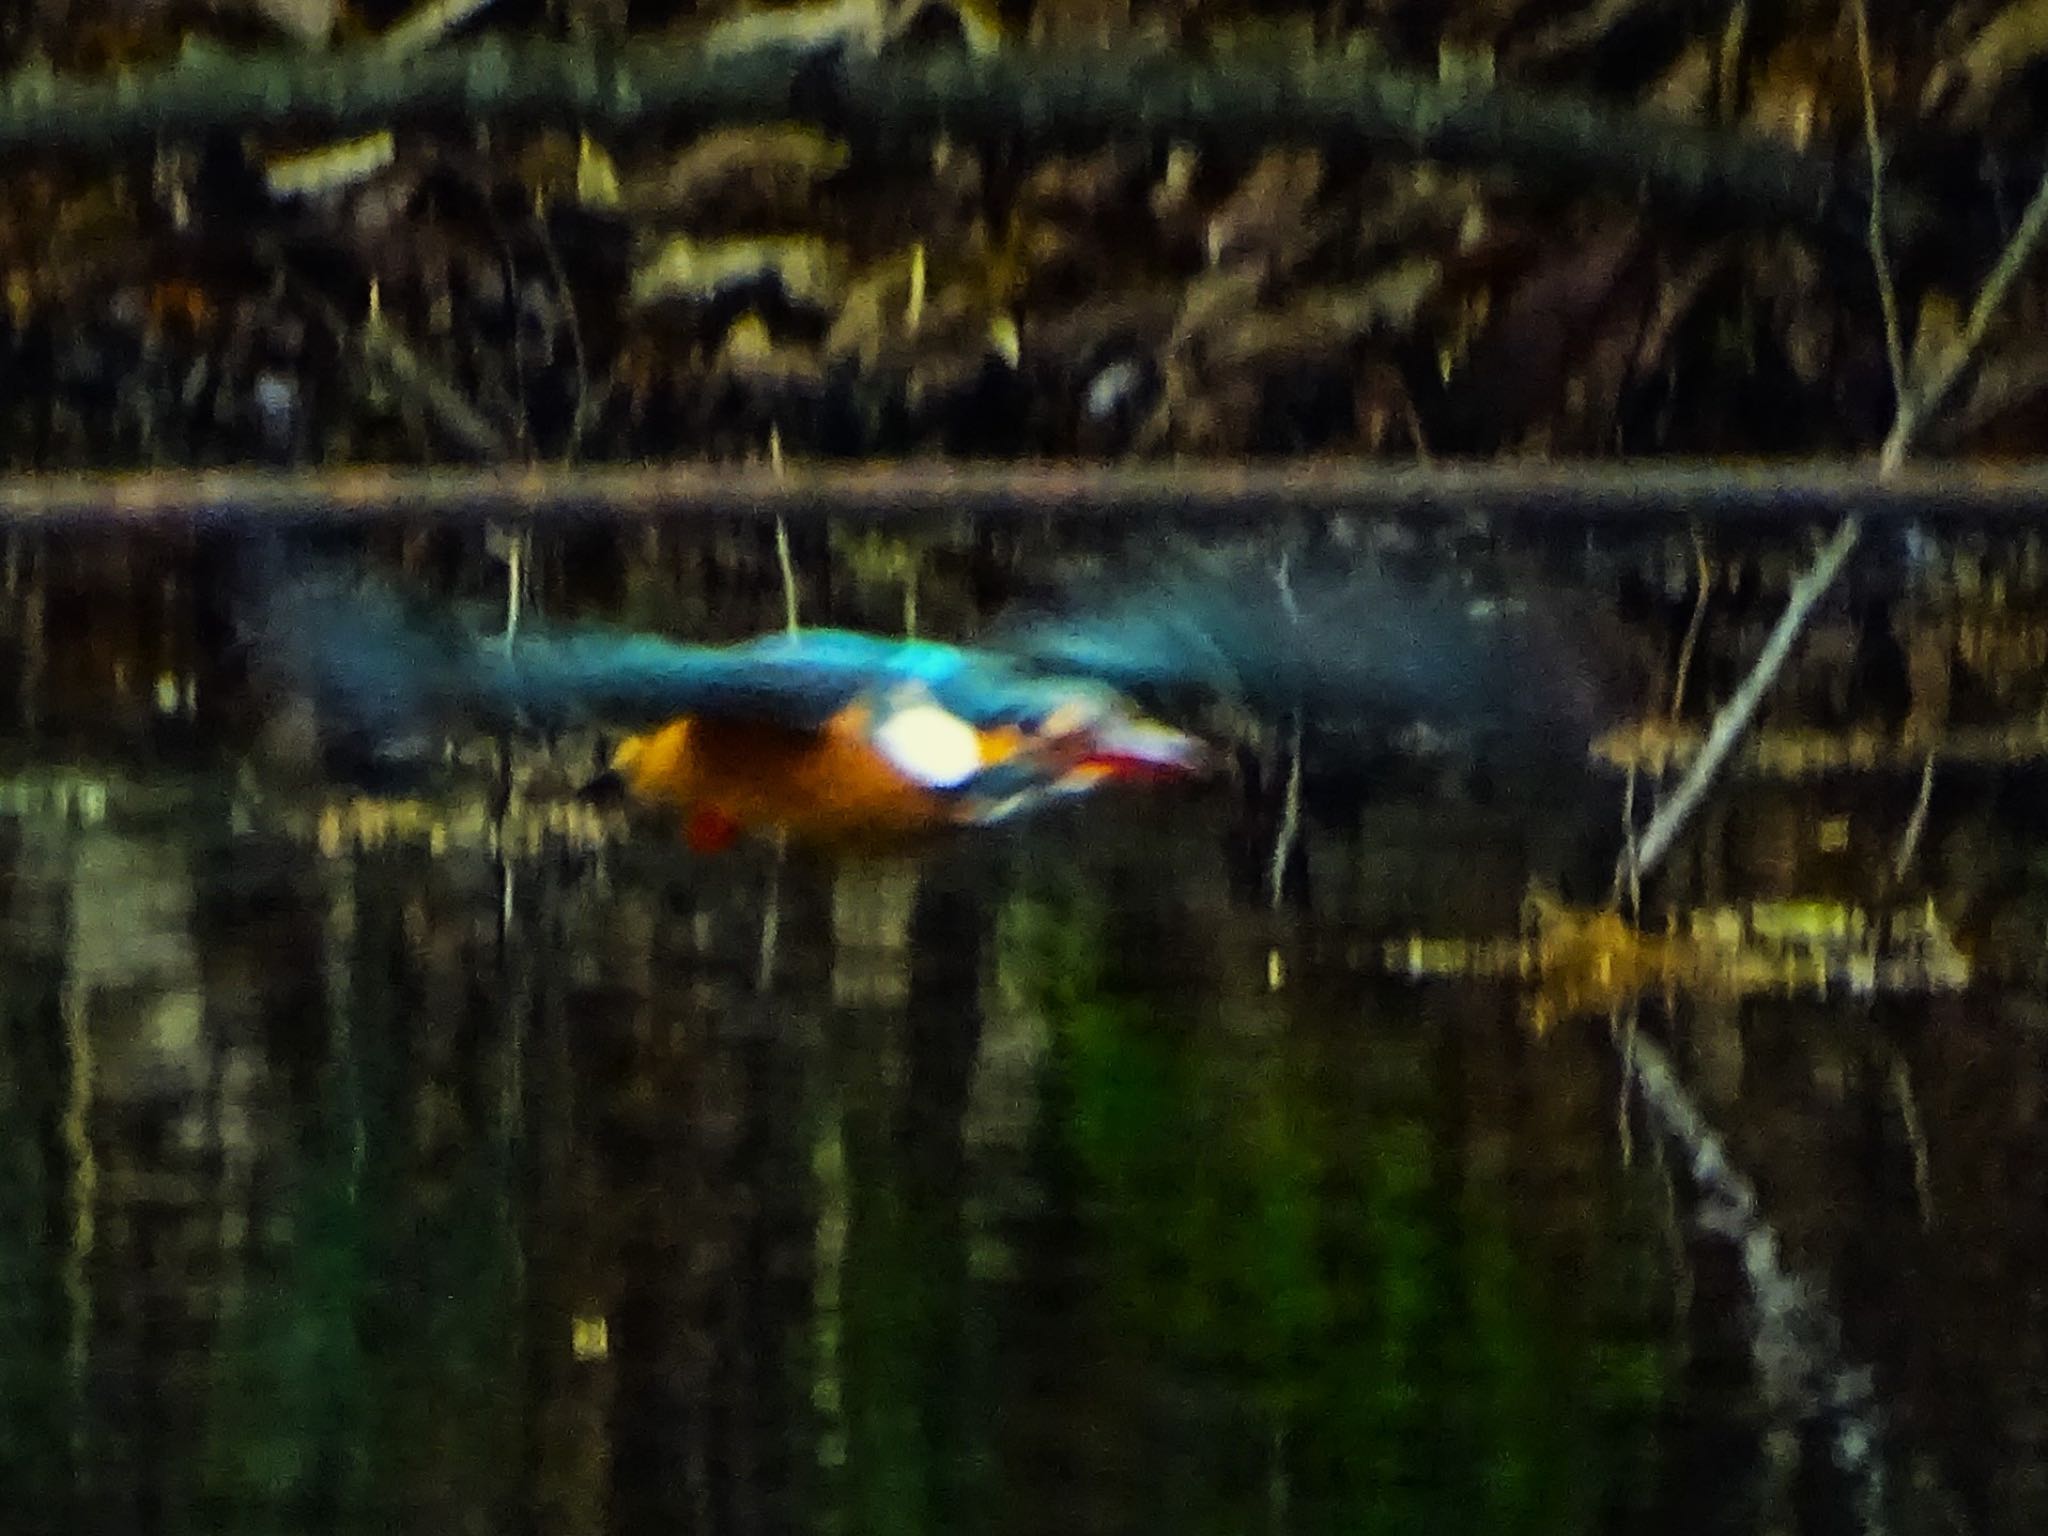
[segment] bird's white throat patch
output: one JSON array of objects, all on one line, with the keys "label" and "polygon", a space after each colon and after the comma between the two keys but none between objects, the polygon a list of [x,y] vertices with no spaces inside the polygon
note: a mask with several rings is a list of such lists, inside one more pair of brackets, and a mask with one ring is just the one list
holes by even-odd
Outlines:
[{"label": "bird's white throat patch", "polygon": [[966,782],[983,767],[979,734],[968,723],[935,703],[915,703],[893,711],[872,731],[872,744],[895,766],[921,785],[936,789],[955,789]]}]

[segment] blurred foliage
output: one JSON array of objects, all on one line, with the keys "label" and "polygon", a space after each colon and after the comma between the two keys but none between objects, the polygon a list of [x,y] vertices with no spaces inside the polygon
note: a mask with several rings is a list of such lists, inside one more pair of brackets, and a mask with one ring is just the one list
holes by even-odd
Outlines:
[{"label": "blurred foliage", "polygon": [[[281,135],[174,142],[93,165],[65,155],[15,155],[0,173],[0,363],[16,382],[0,412],[0,468],[502,458],[759,457],[774,433],[786,452],[1146,455],[1356,451],[1406,459],[1430,453],[1813,453],[1871,447],[1890,414],[1880,312],[1861,252],[1828,234],[1745,226],[1741,208],[1693,220],[1534,187],[1534,177],[1320,148],[1125,142],[1071,150],[786,124],[677,124],[608,140],[549,128],[385,130],[333,143]],[[983,51],[1051,46],[1189,50],[1213,59],[1306,53],[1524,90],[1578,92],[1649,120],[1723,128],[1849,161],[1862,154],[1861,90],[1848,14],[1837,4],[1659,6],[1612,0],[1238,7],[1185,0],[759,4],[524,0],[492,7],[273,0],[199,6],[48,0],[0,21],[0,65],[104,74],[195,49],[380,41],[395,56],[461,32],[608,40],[694,34],[733,48],[771,36]],[[1949,239],[1900,263],[1905,335],[1915,359],[1949,335],[2038,158],[2045,33],[2037,0],[1929,8],[1882,0],[1871,6],[1875,95],[1898,186],[1937,200]],[[2029,451],[2045,401],[2038,279],[2002,320],[1949,438],[1987,454]]]}]

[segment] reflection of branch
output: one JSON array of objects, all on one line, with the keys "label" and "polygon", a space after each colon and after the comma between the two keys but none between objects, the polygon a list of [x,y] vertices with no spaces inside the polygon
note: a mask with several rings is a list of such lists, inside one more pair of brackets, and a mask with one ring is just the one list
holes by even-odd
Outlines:
[{"label": "reflection of branch", "polygon": [[1856,1529],[1873,1532],[1884,1530],[1884,1477],[1878,1409],[1869,1372],[1843,1360],[1839,1326],[1822,1297],[1783,1264],[1781,1242],[1760,1208],[1753,1185],[1729,1159],[1725,1145],[1686,1092],[1668,1055],[1647,1035],[1637,1034],[1624,1061],[1640,1100],[1692,1186],[1692,1229],[1698,1238],[1725,1246],[1738,1263],[1751,1300],[1749,1344],[1762,1398],[1770,1409],[1825,1432],[1835,1468],[1856,1492]]},{"label": "reflection of branch", "polygon": [[[1868,207],[1861,175],[1763,136],[1701,128],[1582,97],[1462,85],[1337,57],[1203,60],[1183,56],[1020,50],[971,55],[878,56],[850,49],[828,58],[813,44],[780,42],[733,51],[696,42],[657,42],[618,47],[490,37],[397,57],[375,46],[329,54],[198,55],[161,68],[77,79],[24,70],[0,81],[0,148],[89,144],[271,126],[344,131],[426,118],[482,124],[550,122],[600,131],[682,114],[700,121],[847,120],[876,131],[1003,135],[1037,141],[1110,135],[1219,141],[1351,142],[1453,163],[1507,167],[1571,192],[1597,188],[1678,208],[1738,210],[1765,222],[1854,230]],[[1930,226],[1929,212],[1893,198],[1892,230],[1901,237]]]}]

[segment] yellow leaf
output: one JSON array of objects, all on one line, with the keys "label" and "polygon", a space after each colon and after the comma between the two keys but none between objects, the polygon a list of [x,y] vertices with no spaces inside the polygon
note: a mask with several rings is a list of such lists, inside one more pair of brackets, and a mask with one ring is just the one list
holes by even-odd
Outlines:
[{"label": "yellow leaf", "polygon": [[824,352],[833,359],[857,358],[864,367],[873,365],[887,344],[895,337],[921,323],[925,291],[925,258],[922,244],[868,266],[848,285],[839,311],[825,339]]},{"label": "yellow leaf", "polygon": [[905,8],[891,29],[894,36],[924,37],[936,30],[934,22],[951,22],[965,50],[972,56],[986,56],[999,51],[1004,44],[1004,26],[999,9],[985,0],[925,0],[924,4],[914,4]]},{"label": "yellow leaf", "polygon": [[631,280],[631,301],[639,307],[673,298],[702,302],[732,288],[773,278],[792,301],[828,310],[841,304],[845,286],[843,251],[816,238],[762,238],[703,242],[679,235],[664,242],[653,257],[639,265]]},{"label": "yellow leaf", "polygon": [[827,0],[827,3],[759,10],[737,15],[714,24],[703,36],[702,46],[709,55],[745,53],[772,47],[817,53],[843,45],[868,53],[878,49],[886,32],[886,12],[881,0]]},{"label": "yellow leaf", "polygon": [[1908,356],[1908,374],[1916,384],[1928,379],[1953,349],[1960,345],[1963,327],[1962,311],[1954,297],[1939,290],[1930,290],[1922,300]]},{"label": "yellow leaf", "polygon": [[619,178],[612,158],[603,146],[585,134],[580,136],[576,174],[576,194],[578,202],[589,207],[609,208],[618,206],[620,196]]},{"label": "yellow leaf", "polygon": [[[720,130],[701,136],[660,166],[630,175],[619,200],[632,211],[676,217],[697,214],[716,205],[736,218],[773,217],[806,212],[818,185],[845,168],[851,155],[845,144],[805,125],[785,124]],[[723,207],[737,202],[737,213]]]},{"label": "yellow leaf", "polygon": [[312,196],[349,187],[363,181],[395,161],[395,137],[390,131],[381,132],[304,151],[283,153],[269,157],[265,163],[265,184],[273,198]]},{"label": "yellow leaf", "polygon": [[1929,107],[1952,91],[1958,96],[1953,116],[1962,126],[1982,121],[1997,95],[2023,71],[2048,54],[2048,0],[2021,0],[2001,11],[1976,33],[1957,61],[1937,67],[1930,76],[1922,104]]}]

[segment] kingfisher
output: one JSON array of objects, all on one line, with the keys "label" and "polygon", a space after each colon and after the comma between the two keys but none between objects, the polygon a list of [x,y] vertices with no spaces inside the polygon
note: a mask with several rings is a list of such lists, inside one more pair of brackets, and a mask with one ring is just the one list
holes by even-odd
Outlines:
[{"label": "kingfisher", "polygon": [[989,827],[1117,786],[1189,783],[1214,776],[1226,758],[1203,734],[1165,717],[1221,703],[1269,713],[1428,722],[1431,716],[1543,731],[1586,716],[1596,690],[1582,653],[1563,644],[1548,615],[1491,607],[1447,586],[1346,567],[1280,581],[1252,561],[1167,559],[1088,606],[1006,622],[974,645],[811,627],[716,646],[596,625],[526,625],[497,635],[391,586],[291,561],[271,550],[243,631],[254,662],[310,704],[328,745],[360,760],[396,758],[463,727],[509,735],[595,727],[617,737],[607,766],[590,785],[673,820],[693,849],[717,852],[747,834],[779,832],[804,842],[838,846],[898,842],[953,829]]}]

